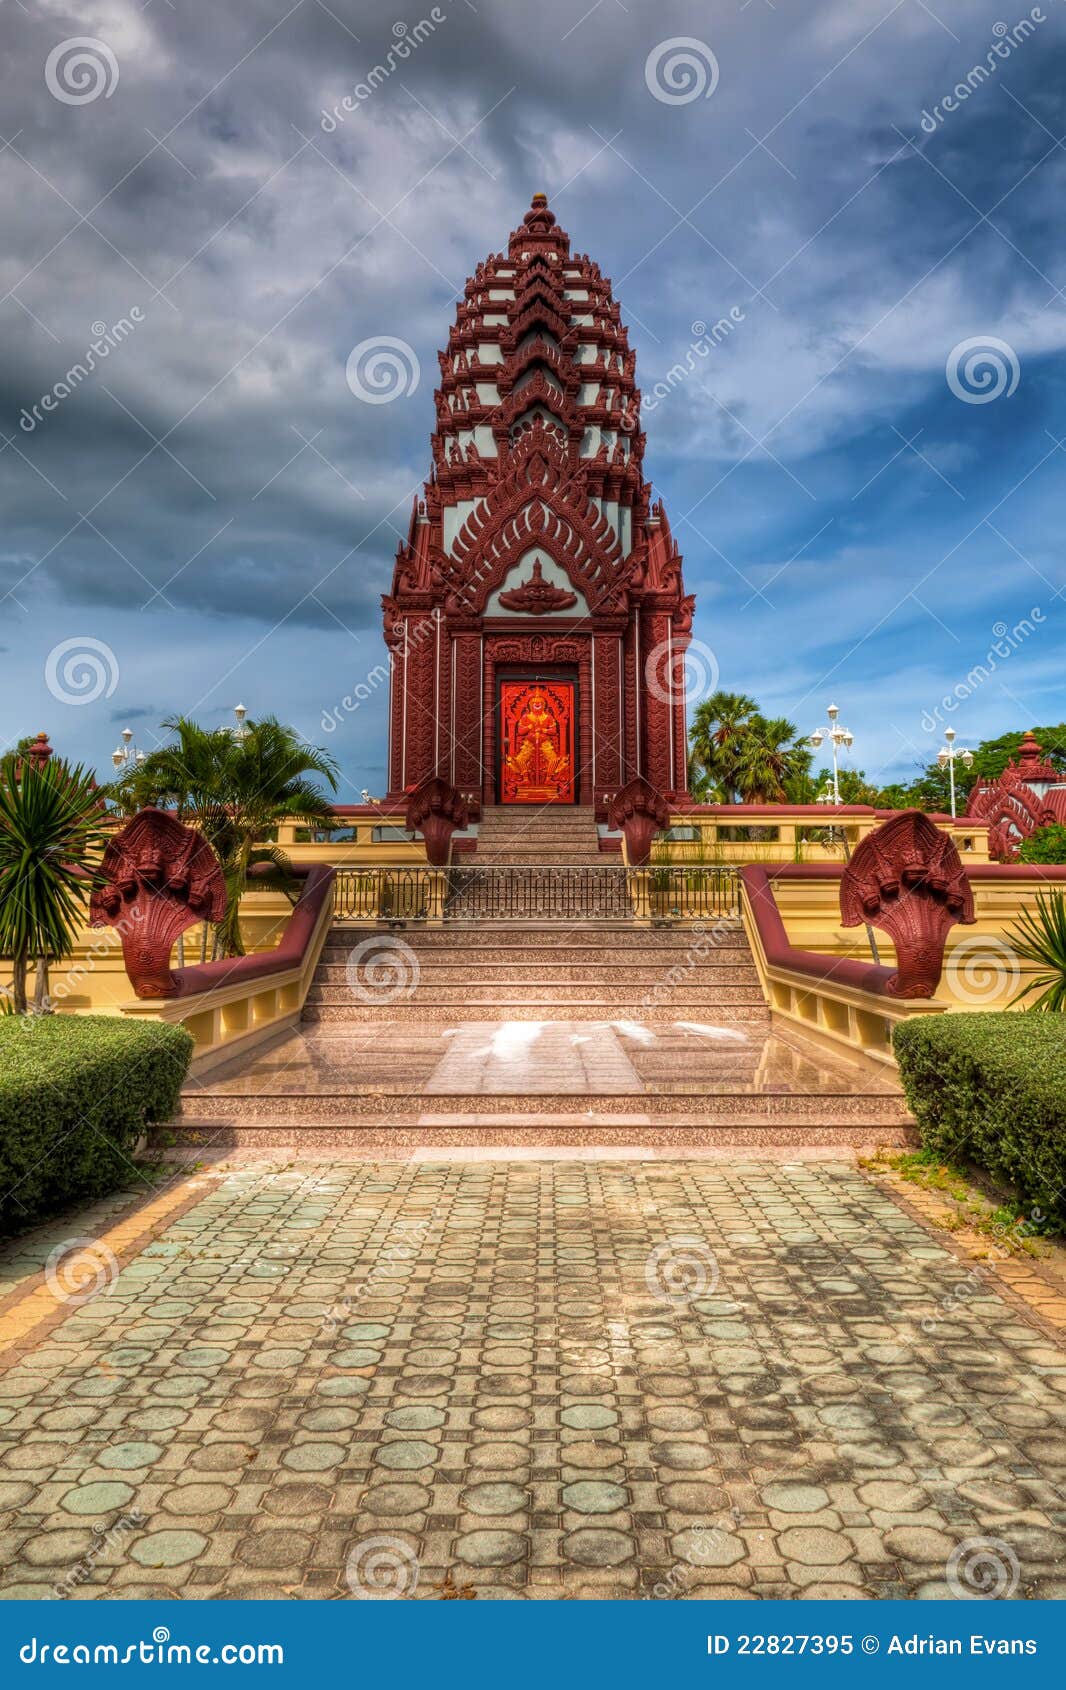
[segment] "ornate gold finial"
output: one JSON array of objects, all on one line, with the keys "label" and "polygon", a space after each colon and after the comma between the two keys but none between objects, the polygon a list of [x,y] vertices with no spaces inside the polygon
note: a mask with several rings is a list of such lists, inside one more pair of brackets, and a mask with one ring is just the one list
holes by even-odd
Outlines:
[{"label": "ornate gold finial", "polygon": [[547,206],[547,194],[538,191],[532,195],[532,206]]}]

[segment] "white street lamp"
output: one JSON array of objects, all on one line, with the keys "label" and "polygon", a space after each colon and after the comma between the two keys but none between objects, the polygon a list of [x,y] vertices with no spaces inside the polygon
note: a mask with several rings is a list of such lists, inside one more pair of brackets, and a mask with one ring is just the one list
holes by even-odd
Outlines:
[{"label": "white street lamp", "polygon": [[117,773],[142,765],[145,760],[145,753],[133,745],[133,731],[127,727],[121,731],[121,742],[111,754],[112,763]]},{"label": "white street lamp", "polygon": [[949,726],[945,731],[946,746],[942,747],[937,757],[938,766],[942,769],[947,768],[949,772],[950,794],[950,810],[952,818],[956,818],[955,762],[958,757],[966,769],[971,768],[975,759],[973,753],[968,750],[957,750],[955,746],[956,730]]},{"label": "white street lamp", "polygon": [[818,728],[809,737],[808,743],[815,749],[819,749],[827,738],[831,742],[833,766],[830,798],[820,795],[819,801],[828,801],[840,805],[838,758],[840,748],[850,749],[854,742],[853,734],[839,723],[839,708],[834,702],[827,707],[828,729]]}]

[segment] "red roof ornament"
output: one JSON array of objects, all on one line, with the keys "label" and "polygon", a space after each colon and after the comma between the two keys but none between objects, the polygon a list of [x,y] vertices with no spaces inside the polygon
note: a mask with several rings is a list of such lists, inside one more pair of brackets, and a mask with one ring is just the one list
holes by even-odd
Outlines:
[{"label": "red roof ornament", "polygon": [[1056,783],[1060,778],[1057,770],[1044,756],[1040,745],[1036,739],[1033,730],[1027,730],[1019,745],[1016,762],[1011,765],[1016,769],[1018,776],[1027,782]]}]

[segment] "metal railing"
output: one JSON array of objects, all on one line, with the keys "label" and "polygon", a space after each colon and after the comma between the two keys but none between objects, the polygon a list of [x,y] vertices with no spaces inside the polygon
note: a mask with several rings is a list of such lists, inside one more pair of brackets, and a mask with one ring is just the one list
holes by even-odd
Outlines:
[{"label": "metal railing", "polygon": [[648,920],[659,923],[691,922],[740,917],[739,886],[736,869],[719,866],[655,865],[644,869],[617,865],[488,865],[435,868],[423,865],[377,866],[338,869],[335,879],[334,918],[370,922],[555,920],[572,921]]}]

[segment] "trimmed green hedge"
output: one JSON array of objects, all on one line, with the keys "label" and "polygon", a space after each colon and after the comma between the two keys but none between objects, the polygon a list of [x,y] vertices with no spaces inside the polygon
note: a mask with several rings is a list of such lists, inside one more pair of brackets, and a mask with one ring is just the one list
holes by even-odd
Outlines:
[{"label": "trimmed green hedge", "polygon": [[118,1017],[55,1015],[0,1017],[0,1232],[9,1232],[76,1199],[97,1196],[121,1186],[132,1174],[132,1150],[148,1123],[166,1121],[175,1111],[194,1044],[186,1029],[157,1022],[130,1023]]},{"label": "trimmed green hedge", "polygon": [[1033,1012],[961,1013],[915,1017],[897,1025],[893,1040],[907,1099],[919,1127],[923,1146],[949,1159],[966,1159],[1015,1187],[1021,1197],[1050,1216],[1066,1211],[1066,1015]]}]

